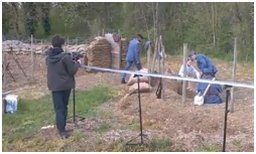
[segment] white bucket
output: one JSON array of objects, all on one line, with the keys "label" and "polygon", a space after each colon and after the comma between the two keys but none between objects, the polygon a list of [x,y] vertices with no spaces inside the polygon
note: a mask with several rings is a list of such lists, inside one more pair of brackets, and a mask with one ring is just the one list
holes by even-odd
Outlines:
[{"label": "white bucket", "polygon": [[4,98],[4,99],[6,103],[6,112],[9,113],[13,113],[17,111],[18,101],[18,96],[16,95],[6,95]]}]

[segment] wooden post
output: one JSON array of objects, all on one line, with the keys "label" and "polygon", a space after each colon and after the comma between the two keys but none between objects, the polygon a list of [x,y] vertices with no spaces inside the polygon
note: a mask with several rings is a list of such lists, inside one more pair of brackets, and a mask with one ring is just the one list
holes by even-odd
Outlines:
[{"label": "wooden post", "polygon": [[[187,73],[186,70],[186,64],[187,50],[187,45],[185,42],[183,45],[183,68],[184,76],[185,78]],[[182,89],[182,103],[185,103],[186,99],[186,81],[183,80]]]},{"label": "wooden post", "polygon": [[5,52],[2,52],[3,56],[3,83],[5,89],[6,87],[6,56]]},{"label": "wooden post", "polygon": [[[151,73],[151,67],[150,62],[151,58],[150,60],[151,54],[151,46],[150,44],[147,50],[147,63],[148,73]],[[149,76],[149,85],[151,85],[151,81]]]},{"label": "wooden post", "polygon": [[121,34],[120,29],[118,29],[118,33],[117,34],[119,38],[120,36],[120,40],[118,42],[119,47],[118,56],[118,69],[122,68],[121,67],[122,51],[121,53],[121,36],[120,32]]},{"label": "wooden post", "polygon": [[[236,79],[236,72],[237,58],[237,38],[235,38],[234,43],[234,55],[233,62],[232,77],[232,78],[233,83]],[[231,108],[230,110],[232,114],[234,111],[234,87],[232,87],[231,90],[231,102],[230,100],[231,104]]]},{"label": "wooden post", "polygon": [[[161,74],[165,75],[165,59],[166,55],[165,52],[165,48],[162,41],[162,37],[160,34],[160,44],[161,46],[160,51],[162,56],[161,63]],[[162,79],[162,96],[161,97],[164,101],[165,99],[165,89],[164,86],[165,88],[164,84],[165,85],[164,81],[166,80]]]},{"label": "wooden post", "polygon": [[160,65],[161,61],[160,56],[161,45],[160,40],[161,42],[160,38],[160,36],[158,42],[157,55],[158,69],[158,73],[161,74],[161,70]]},{"label": "wooden post", "polygon": [[33,35],[31,35],[31,54],[32,68],[32,82],[34,82],[34,77],[35,63],[34,55],[33,46]]},{"label": "wooden post", "polygon": [[158,40],[156,37],[155,46],[153,58],[152,66],[151,67],[151,71],[154,72],[155,70],[155,63],[157,54],[158,44]]}]

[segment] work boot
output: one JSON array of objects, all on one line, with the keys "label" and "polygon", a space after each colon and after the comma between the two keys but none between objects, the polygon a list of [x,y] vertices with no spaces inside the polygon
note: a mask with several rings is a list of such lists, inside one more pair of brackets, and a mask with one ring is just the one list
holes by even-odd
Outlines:
[{"label": "work boot", "polygon": [[122,84],[126,84],[126,83],[125,79],[122,79],[121,82]]},{"label": "work boot", "polygon": [[67,132],[68,131],[63,131],[65,132],[59,132],[59,134],[62,140],[63,139],[67,139],[69,136]]}]

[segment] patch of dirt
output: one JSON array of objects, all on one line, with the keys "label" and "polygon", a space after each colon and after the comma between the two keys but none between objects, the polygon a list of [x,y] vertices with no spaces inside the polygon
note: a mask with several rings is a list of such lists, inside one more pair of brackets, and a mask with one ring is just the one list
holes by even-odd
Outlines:
[{"label": "patch of dirt", "polygon": [[[157,99],[155,93],[156,87],[149,93],[142,93],[141,98],[143,125],[144,132],[148,134],[151,139],[162,137],[168,138],[172,142],[171,149],[182,149],[185,151],[195,151],[200,147],[215,144],[221,152],[222,147],[225,103],[218,105],[213,105],[193,106],[193,97],[187,99],[183,105],[181,99],[181,95],[176,93],[174,81],[165,81],[165,99]],[[73,151],[97,151],[97,144],[100,140],[102,145],[111,144],[119,140],[127,140],[133,136],[135,136],[139,133],[139,129],[135,126],[136,130],[131,126],[139,124],[139,106],[137,93],[126,97],[129,88],[125,85],[120,84],[120,75],[112,73],[88,73],[81,69],[76,76],[77,89],[85,90],[95,86],[104,84],[115,88],[115,97],[109,102],[98,107],[98,113],[101,114],[94,118],[88,118],[78,122],[80,131],[84,134],[83,141],[79,143]],[[227,138],[226,151],[254,151],[254,105],[253,89],[235,88],[234,93],[234,104],[235,113],[228,113]],[[49,93],[46,84],[46,75],[43,57],[37,59],[36,84],[33,84],[24,86],[23,78],[18,78],[18,82],[13,83],[9,77],[8,81],[11,83],[4,90],[16,89],[16,93],[22,98],[32,98],[37,98]],[[219,70],[217,77],[222,80],[229,80],[231,77],[231,69],[232,63],[225,63],[218,60],[214,60]],[[249,80],[253,84],[253,72],[249,69],[243,69],[248,65],[238,65],[237,72],[237,81],[245,82]],[[42,130],[33,138],[40,138],[51,139],[57,137],[55,128]],[[178,72],[182,59],[179,57],[172,57],[168,59],[167,67],[174,72]],[[108,123],[110,128],[102,132],[94,131],[103,123]],[[24,57],[19,57],[25,68],[29,68]],[[71,122],[67,125],[69,129],[76,129]],[[225,100],[225,93],[223,93],[223,100]],[[17,66],[12,66],[13,70]]]}]

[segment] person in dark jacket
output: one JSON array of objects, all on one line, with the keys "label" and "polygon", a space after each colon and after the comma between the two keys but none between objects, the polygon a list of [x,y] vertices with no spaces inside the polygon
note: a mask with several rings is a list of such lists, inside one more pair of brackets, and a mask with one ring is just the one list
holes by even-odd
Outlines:
[{"label": "person in dark jacket", "polygon": [[55,35],[52,39],[52,45],[53,47],[48,50],[47,53],[46,59],[47,71],[47,82],[48,88],[52,93],[53,103],[56,116],[56,125],[59,133],[62,138],[67,138],[68,134],[65,128],[66,126],[67,113],[68,107],[68,103],[71,90],[71,89],[75,87],[75,80],[74,76],[78,70],[78,69],[80,65],[79,61],[76,61],[72,60],[72,56],[69,54],[63,51],[62,46],[65,42],[64,38],[58,35]]},{"label": "person in dark jacket", "polygon": [[[215,76],[217,72],[217,69],[210,59],[211,58],[209,58],[202,54],[198,54],[194,51],[193,51],[189,54],[189,58],[190,57],[197,62],[197,67],[199,68],[201,76],[201,79],[212,80]],[[222,92],[223,91],[221,86],[217,84],[212,84],[214,85],[210,85],[210,87],[208,91],[204,97],[204,103],[207,104],[218,104],[223,102],[222,97],[221,99],[220,95]],[[197,88],[197,93],[199,93],[203,94],[205,90],[208,85],[208,83],[198,83]]]},{"label": "person in dark jacket", "polygon": [[217,73],[217,69],[210,59],[211,58],[209,58],[202,54],[198,54],[194,51],[191,51],[191,53],[189,55],[190,58],[192,58],[192,60],[196,60],[197,64],[197,66],[199,69],[201,73],[201,78],[204,78],[204,76],[208,76],[215,77],[216,73]]},{"label": "person in dark jacket", "polygon": [[[218,84],[212,84],[208,90],[205,96],[204,97],[204,104],[219,104],[223,102],[222,97],[221,99],[221,94],[223,91],[222,87]],[[197,87],[197,92],[202,94],[205,90],[208,85],[208,83],[199,83]],[[212,80],[212,77],[210,76],[208,76],[203,79]]]},{"label": "person in dark jacket", "polygon": [[[142,40],[144,39],[142,35],[141,34],[137,34],[137,36],[135,37],[129,42],[127,55],[126,58],[126,65],[124,69],[125,70],[129,70],[133,63],[134,63],[138,71],[139,70],[142,68],[140,59],[141,45]],[[121,83],[124,84],[126,83],[125,79],[126,75],[125,72],[123,75],[122,73],[122,78]]]}]

